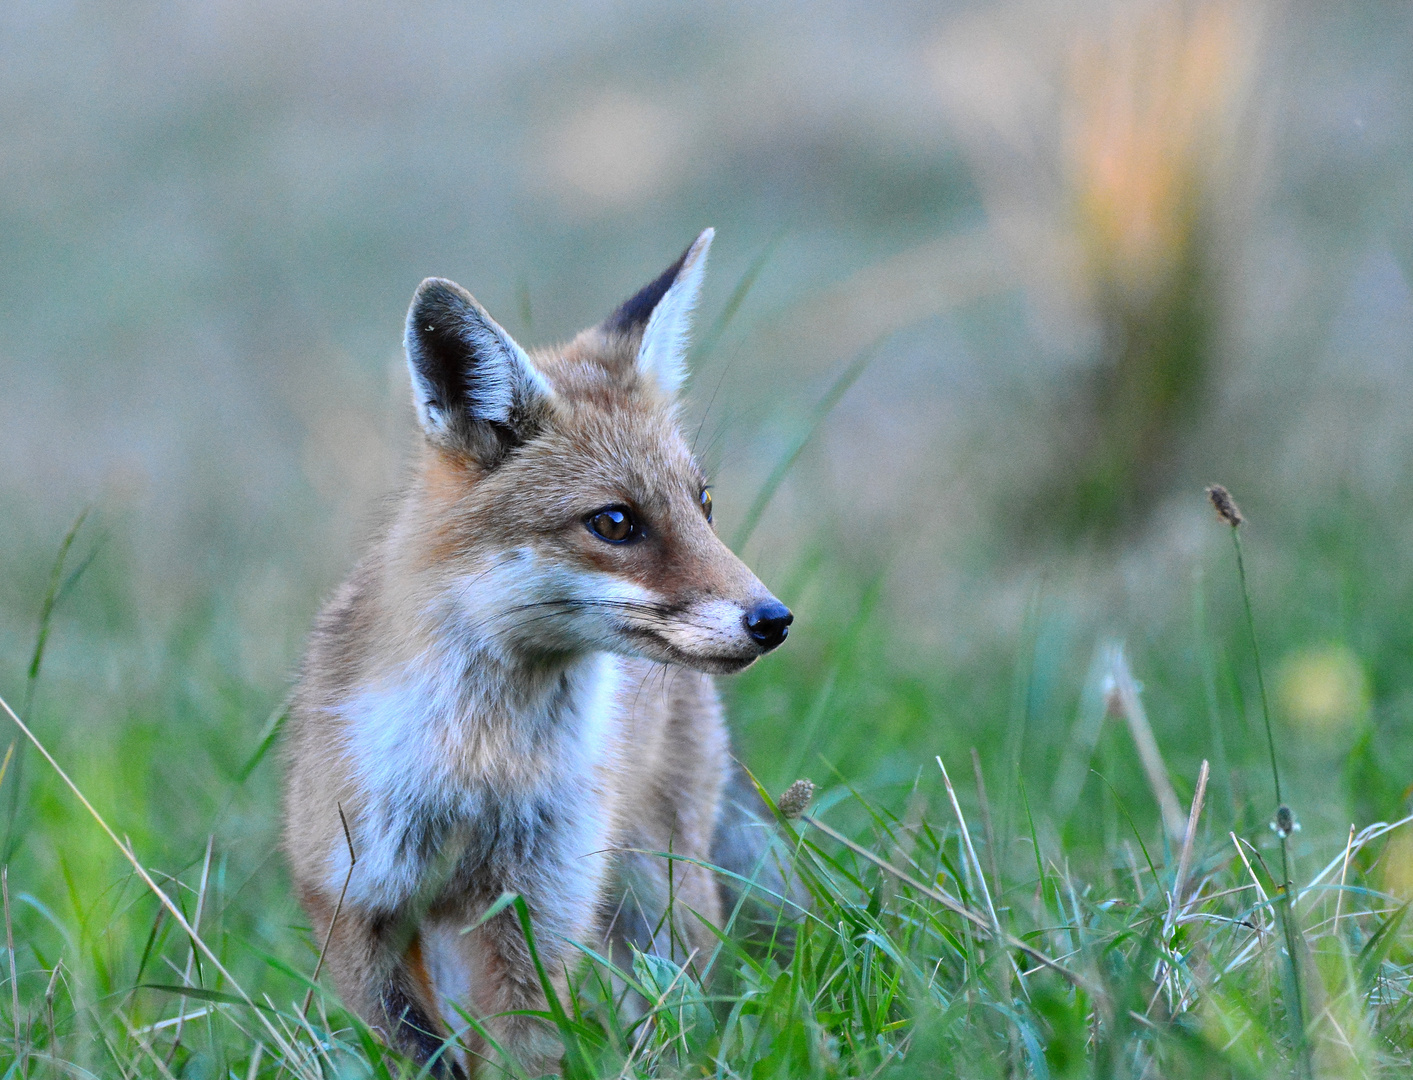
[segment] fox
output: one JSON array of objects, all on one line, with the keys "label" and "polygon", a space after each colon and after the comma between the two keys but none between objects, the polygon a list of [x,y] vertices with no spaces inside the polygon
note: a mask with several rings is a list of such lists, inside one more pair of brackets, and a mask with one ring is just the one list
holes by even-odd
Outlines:
[{"label": "fox", "polygon": [[[283,843],[293,883],[343,1002],[385,1041],[434,1075],[458,1077],[502,1069],[556,1072],[563,1049],[551,1026],[531,1014],[548,1008],[544,977],[559,995],[584,948],[605,949],[616,964],[630,964],[636,949],[702,971],[737,886],[767,863],[772,818],[735,761],[715,677],[741,671],[785,641],[794,617],[716,534],[709,482],[680,429],[680,400],[691,328],[714,231],[708,228],[661,274],[602,321],[561,346],[527,352],[459,285],[437,277],[420,283],[407,314],[404,343],[420,434],[409,472],[354,570],[317,617],[288,709]],[[524,899],[532,934],[500,900],[508,893]]]}]

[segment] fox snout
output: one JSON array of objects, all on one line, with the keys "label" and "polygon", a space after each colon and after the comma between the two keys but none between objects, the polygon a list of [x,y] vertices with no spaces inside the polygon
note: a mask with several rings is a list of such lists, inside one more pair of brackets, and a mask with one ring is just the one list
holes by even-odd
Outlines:
[{"label": "fox snout", "polygon": [[730,674],[743,669],[784,642],[794,616],[785,605],[758,585],[746,599],[726,599],[718,596],[677,603],[667,602],[631,619],[625,629],[630,634],[623,651],[713,674]]}]

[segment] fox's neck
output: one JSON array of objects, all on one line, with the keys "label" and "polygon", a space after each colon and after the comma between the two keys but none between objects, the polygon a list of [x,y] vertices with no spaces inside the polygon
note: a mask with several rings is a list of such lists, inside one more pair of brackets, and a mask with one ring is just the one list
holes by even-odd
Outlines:
[{"label": "fox's neck", "polygon": [[445,647],[424,652],[392,669],[350,701],[345,715],[350,723],[351,747],[372,787],[402,790],[416,776],[417,798],[454,799],[453,792],[485,788],[504,791],[538,789],[558,774],[565,777],[592,769],[611,740],[619,673],[617,658],[605,653],[587,653],[546,661],[493,655],[490,651]]},{"label": "fox's neck", "polygon": [[460,646],[449,649],[435,659],[438,681],[446,681],[445,689],[465,703],[464,722],[504,723],[531,728],[563,722],[579,697],[592,690],[592,684],[605,655],[596,653],[533,655],[497,648]]}]

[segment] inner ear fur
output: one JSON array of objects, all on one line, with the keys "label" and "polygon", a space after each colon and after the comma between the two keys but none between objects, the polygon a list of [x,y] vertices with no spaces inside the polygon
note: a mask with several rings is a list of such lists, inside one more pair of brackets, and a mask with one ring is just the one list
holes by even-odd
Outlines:
[{"label": "inner ear fur", "polygon": [[652,383],[669,399],[676,398],[686,377],[685,357],[689,344],[692,312],[699,298],[709,249],[714,236],[714,229],[708,228],[661,274],[618,308],[600,327],[607,335],[627,339],[634,350],[636,372],[639,377]]},{"label": "inner ear fur", "polygon": [[510,449],[530,439],[543,426],[554,393],[524,351],[466,290],[446,279],[428,278],[419,285],[410,306],[406,323],[405,344],[418,419],[428,437],[439,444],[467,452],[489,465]]}]

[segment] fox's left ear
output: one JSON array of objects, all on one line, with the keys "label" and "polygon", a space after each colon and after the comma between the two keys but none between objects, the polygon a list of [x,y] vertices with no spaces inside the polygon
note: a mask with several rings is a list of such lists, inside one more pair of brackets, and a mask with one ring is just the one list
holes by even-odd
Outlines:
[{"label": "fox's left ear", "polygon": [[700,296],[708,251],[714,236],[714,229],[706,228],[682,256],[661,275],[620,307],[603,325],[606,330],[626,335],[642,334],[635,363],[640,376],[654,382],[667,399],[675,398],[686,376],[685,358],[689,343],[692,312]]}]

